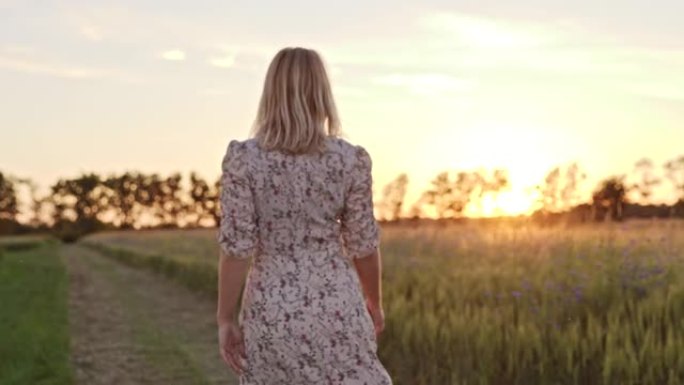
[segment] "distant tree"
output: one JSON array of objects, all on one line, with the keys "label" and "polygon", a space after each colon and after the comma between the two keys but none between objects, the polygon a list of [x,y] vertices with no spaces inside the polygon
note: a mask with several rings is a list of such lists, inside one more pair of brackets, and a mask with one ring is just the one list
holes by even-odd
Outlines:
[{"label": "distant tree", "polygon": [[138,173],[127,172],[121,175],[112,175],[106,178],[103,183],[108,188],[107,201],[108,209],[114,213],[114,217],[120,228],[133,228],[137,219],[135,214],[135,210],[138,205],[137,192],[140,188],[141,175]]},{"label": "distant tree", "polygon": [[383,195],[379,207],[380,205],[381,218],[388,221],[396,220],[400,217],[403,206],[408,184],[408,177],[406,173],[402,173],[396,178],[385,186],[383,190]]},{"label": "distant tree", "polygon": [[214,204],[211,212],[212,218],[213,216],[215,227],[220,223],[220,219],[221,213],[219,201],[219,193],[221,186],[221,177],[219,176],[215,181],[213,185],[214,194]]},{"label": "distant tree", "polygon": [[482,182],[482,194],[490,192],[497,193],[510,186],[510,182],[507,170],[501,169],[493,169],[489,174],[487,170],[482,170],[478,172],[479,175]]},{"label": "distant tree", "polygon": [[16,184],[23,186],[29,191],[30,200],[26,214],[28,218],[27,225],[33,228],[37,228],[42,225],[46,225],[43,220],[42,215],[44,210],[47,206],[47,197],[40,197],[38,194],[38,185],[31,178],[16,178]]},{"label": "distant tree", "polygon": [[408,212],[408,218],[413,220],[420,219],[423,215],[423,211],[422,206],[423,202],[420,199],[413,204],[412,204]]},{"label": "distant tree", "polygon": [[153,202],[154,212],[160,221],[160,226],[165,227],[178,227],[180,217],[186,212],[186,206],[183,199],[183,192],[181,184],[182,178],[181,173],[174,173],[163,180],[151,180],[155,194],[150,198]]},{"label": "distant tree", "polygon": [[543,184],[538,186],[538,191],[540,192],[539,201],[542,211],[547,213],[560,211],[559,194],[560,167],[554,167],[546,176]]},{"label": "distant tree", "polygon": [[15,179],[0,172],[0,219],[10,221],[15,221],[18,214],[18,203],[15,185]]},{"label": "distant tree", "polygon": [[102,213],[106,207],[107,201],[106,194],[104,191],[105,186],[101,183],[101,179],[97,174],[89,173],[73,179],[61,179],[51,187],[53,202],[61,208],[62,213],[69,211],[73,220],[97,219],[98,215]]},{"label": "distant tree", "polygon": [[105,224],[100,217],[106,210],[108,201],[106,188],[97,174],[89,173],[73,179],[60,179],[51,188],[50,201],[54,207],[53,224],[52,229],[60,239],[66,242],[73,242],[85,234],[106,228]]},{"label": "distant tree", "polygon": [[[120,175],[111,175],[101,182],[102,190],[99,195],[101,203],[100,212],[106,213],[113,223],[122,228],[137,228],[143,226],[177,227],[181,221],[187,222],[199,207],[203,205],[203,213],[213,207],[214,203],[211,195],[205,198],[201,197],[202,184],[207,184],[197,177],[191,181],[190,192],[183,190],[181,173],[174,173],[167,177],[162,177],[158,174],[145,174],[138,172],[127,172]],[[58,216],[75,216],[70,214],[71,209],[68,205],[63,207],[58,205],[56,210],[67,212]],[[214,216],[210,213],[203,215],[209,218]],[[192,220],[199,220],[196,216]],[[200,200],[195,203],[194,199]]]},{"label": "distant tree", "polygon": [[648,158],[643,158],[635,163],[633,173],[635,176],[636,181],[628,186],[628,190],[636,192],[642,203],[647,203],[652,195],[654,186],[655,187],[661,182],[660,178],[656,177],[654,170],[654,163]]},{"label": "distant tree", "polygon": [[664,167],[666,171],[666,175],[673,185],[676,194],[679,201],[684,201],[684,155],[682,155],[677,158],[671,160],[665,163]]},{"label": "distant tree", "polygon": [[53,226],[58,223],[64,220],[75,220],[75,214],[64,201],[54,194],[51,194],[48,198],[47,202],[52,206],[51,215],[51,219]]},{"label": "distant tree", "polygon": [[480,206],[480,211],[482,208],[482,203],[484,196],[488,194],[496,196],[504,190],[510,187],[509,177],[507,171],[502,169],[495,169],[490,171],[485,169],[480,169],[480,170],[473,172],[475,180],[477,181],[479,185],[476,189],[476,201]]},{"label": "distant tree", "polygon": [[579,186],[586,179],[586,175],[577,163],[572,163],[566,167],[558,166],[552,169],[546,176],[543,183],[537,186],[536,189],[539,194],[538,203],[540,207],[540,211],[544,214],[561,212],[570,209],[577,203]]},{"label": "distant tree", "polygon": [[190,175],[190,202],[188,205],[188,214],[194,218],[194,226],[201,226],[203,222],[214,220],[214,216],[213,214],[217,200],[217,191],[204,180],[193,171]]},{"label": "distant tree", "polygon": [[[175,194],[175,188],[169,188],[167,184],[168,178],[164,178],[156,173],[148,175],[141,175],[138,182],[141,187],[135,196],[135,200],[140,208],[137,216],[139,219],[139,224],[142,225],[142,218],[145,213],[149,220],[154,220],[166,227],[173,227],[172,224],[177,222],[177,217],[168,210],[174,205],[170,202]],[[152,226],[155,225],[151,223],[146,226]],[[177,180],[180,181],[176,173]]]},{"label": "distant tree", "polygon": [[625,176],[612,176],[601,181],[592,196],[592,203],[594,211],[594,220],[601,221],[608,217],[615,221],[621,221],[623,218],[623,209],[626,202],[627,189],[624,182]]},{"label": "distant tree", "polygon": [[451,180],[448,172],[445,171],[437,175],[431,182],[431,188],[423,193],[422,200],[425,205],[434,207],[436,214],[438,218],[451,218],[460,216],[468,203],[479,182],[473,174],[466,172],[459,172],[455,180]]},{"label": "distant tree", "polygon": [[577,162],[571,164],[566,168],[564,182],[560,194],[560,200],[563,207],[566,210],[570,209],[579,202],[579,188],[582,183],[587,177],[586,173],[581,168]]},{"label": "distant tree", "polygon": [[494,170],[490,173],[485,170],[479,170],[475,171],[464,171],[456,173],[455,178],[451,179],[448,172],[441,172],[431,183],[431,188],[425,191],[422,195],[420,201],[423,205],[432,206],[435,210],[438,218],[449,218],[460,217],[468,204],[475,202],[479,202],[484,195],[488,193],[498,193],[509,184],[507,173],[503,170]]}]

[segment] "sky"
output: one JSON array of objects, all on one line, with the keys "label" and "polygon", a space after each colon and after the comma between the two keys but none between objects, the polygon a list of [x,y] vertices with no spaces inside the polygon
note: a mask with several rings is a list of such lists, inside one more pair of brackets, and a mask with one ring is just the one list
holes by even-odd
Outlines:
[{"label": "sky", "polygon": [[[640,1],[633,0],[575,1],[540,0],[502,1],[285,1],[26,1],[0,0],[0,171],[34,180],[45,190],[61,177],[75,177],[84,172],[117,173],[132,170],[167,174],[194,171],[213,180],[219,176],[221,160],[230,139],[247,139],[268,64],[280,47],[299,46],[316,49],[326,62],[347,140],[364,146],[373,158],[374,190],[379,201],[383,186],[403,172],[410,177],[406,205],[413,203],[439,172],[484,168],[508,168],[512,189],[475,215],[497,212],[515,213],[529,211],[533,200],[528,191],[555,166],[578,162],[589,175],[584,187],[586,193],[604,176],[631,173],[637,160],[648,156],[658,166],[684,153],[684,22],[684,2],[672,0]],[[666,183],[656,193],[656,201],[669,202],[675,199]]]}]

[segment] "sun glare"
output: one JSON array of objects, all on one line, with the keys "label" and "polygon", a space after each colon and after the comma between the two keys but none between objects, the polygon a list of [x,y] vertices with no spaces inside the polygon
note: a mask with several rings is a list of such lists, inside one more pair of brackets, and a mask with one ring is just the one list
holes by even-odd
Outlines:
[{"label": "sun glare", "polygon": [[434,14],[424,19],[423,23],[429,27],[440,31],[449,33],[456,38],[459,42],[476,48],[493,49],[524,48],[536,46],[548,40],[549,36],[541,35],[540,32],[522,24],[513,25],[464,14]]},{"label": "sun glare", "polygon": [[[554,131],[539,128],[516,126],[493,122],[489,124],[478,124],[450,134],[455,138],[451,141],[447,140],[434,145],[436,151],[445,154],[443,159],[437,160],[443,164],[450,164],[449,170],[459,171],[482,170],[486,172],[496,169],[503,169],[507,171],[509,180],[509,187],[497,193],[487,194],[480,199],[476,198],[465,208],[464,216],[481,217],[527,215],[532,213],[536,207],[536,197],[534,193],[534,187],[541,182],[548,171],[549,165],[554,163],[554,155],[550,152],[548,144],[554,142],[555,138],[548,133]],[[468,162],[455,163],[447,158],[456,151],[462,159],[468,159]],[[460,144],[454,149],[454,143]]]},{"label": "sun glare", "polygon": [[480,202],[475,202],[468,206],[464,213],[466,216],[479,217],[514,216],[521,215],[527,215],[531,214],[534,208],[534,197],[523,191],[504,191],[498,194],[491,194],[484,196]]},{"label": "sun glare", "polygon": [[529,214],[531,211],[534,203],[531,196],[521,191],[512,191],[510,192],[505,192],[498,196],[496,200],[503,214],[510,215]]}]

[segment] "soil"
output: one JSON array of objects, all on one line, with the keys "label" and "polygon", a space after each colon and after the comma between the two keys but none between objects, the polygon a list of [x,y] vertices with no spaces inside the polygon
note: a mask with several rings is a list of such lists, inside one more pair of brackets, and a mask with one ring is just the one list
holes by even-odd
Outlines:
[{"label": "soil", "polygon": [[215,322],[215,303],[207,298],[165,278],[147,271],[134,269],[77,244],[61,246],[61,256],[67,268],[70,280],[69,307],[71,338],[71,361],[77,385],[134,384],[238,384],[237,379],[219,356]]}]

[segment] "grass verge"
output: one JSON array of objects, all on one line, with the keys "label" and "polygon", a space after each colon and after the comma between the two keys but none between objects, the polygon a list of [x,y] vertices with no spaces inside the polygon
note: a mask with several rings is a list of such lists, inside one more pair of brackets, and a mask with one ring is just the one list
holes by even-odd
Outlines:
[{"label": "grass verge", "polygon": [[67,279],[66,272],[58,257],[56,243],[27,243],[15,248],[10,246],[1,252],[3,256],[0,263],[0,385],[52,385],[71,384],[73,379],[69,362],[69,340],[67,297]]},{"label": "grass verge", "polygon": [[206,294],[211,296],[215,299],[217,295],[218,276],[216,267],[203,262],[198,262],[186,261],[180,262],[163,255],[149,254],[145,254],[118,247],[113,246],[98,242],[90,241],[85,241],[80,243],[85,246],[132,267],[145,268],[175,280],[189,288]]}]

